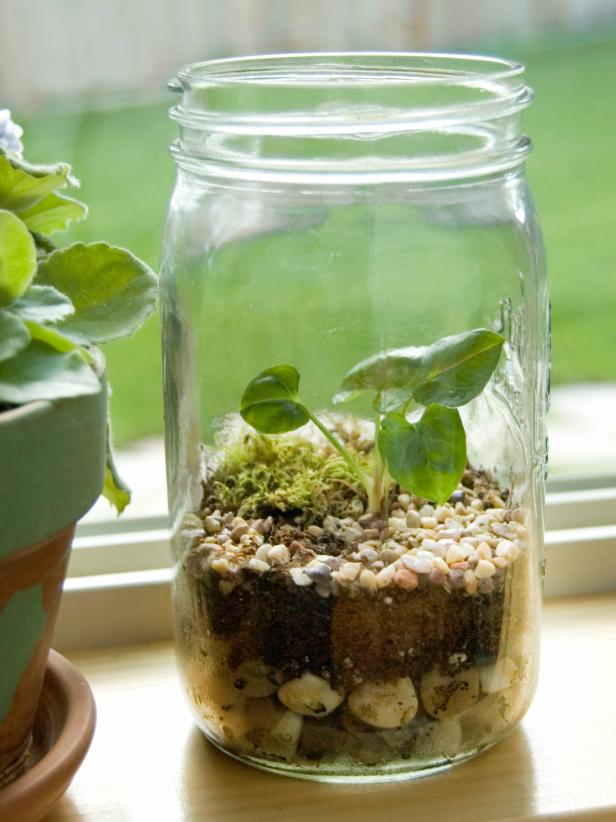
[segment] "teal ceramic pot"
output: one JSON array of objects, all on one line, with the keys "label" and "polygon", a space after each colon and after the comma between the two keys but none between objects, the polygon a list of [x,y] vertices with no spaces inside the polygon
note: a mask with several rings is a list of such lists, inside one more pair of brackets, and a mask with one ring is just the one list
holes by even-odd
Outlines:
[{"label": "teal ceramic pot", "polygon": [[104,386],[98,394],[57,401],[39,401],[0,413],[0,777],[15,768],[28,743],[38,703],[76,521],[94,504],[102,489],[105,468],[107,391]]}]

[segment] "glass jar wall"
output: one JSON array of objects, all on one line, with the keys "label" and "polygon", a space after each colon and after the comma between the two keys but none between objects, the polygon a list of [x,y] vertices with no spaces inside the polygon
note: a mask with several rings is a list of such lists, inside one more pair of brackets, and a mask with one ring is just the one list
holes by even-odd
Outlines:
[{"label": "glass jar wall", "polygon": [[540,233],[522,167],[530,145],[521,131],[521,112],[531,99],[521,66],[493,59],[430,55],[285,55],[214,61],[184,68],[173,85],[181,97],[172,112],[181,132],[172,149],[179,171],[168,214],[161,275],[168,481],[175,557],[174,591],[178,656],[186,693],[197,723],[215,744],[246,762],[282,772],[322,779],[405,778],[464,759],[499,740],[523,715],[532,697],[537,671],[538,615],[542,569],[542,514],[548,362],[548,305]]}]

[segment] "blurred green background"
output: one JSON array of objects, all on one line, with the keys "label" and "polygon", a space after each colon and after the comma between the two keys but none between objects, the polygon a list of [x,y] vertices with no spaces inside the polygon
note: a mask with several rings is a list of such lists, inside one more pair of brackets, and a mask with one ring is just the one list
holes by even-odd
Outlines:
[{"label": "blurred green background", "polygon": [[[616,38],[593,41],[587,35],[582,43],[543,42],[531,47],[510,45],[500,53],[524,62],[537,99],[525,115],[525,126],[535,145],[527,168],[544,229],[553,306],[553,383],[616,380],[615,336],[616,278],[616,162],[614,158],[614,137],[616,122]],[[56,110],[27,115],[15,108],[13,116],[25,129],[26,156],[33,161],[68,160],[83,183],[79,196],[90,205],[90,219],[66,234],[65,241],[104,239],[130,248],[156,268],[167,200],[173,184],[174,168],[166,149],[176,130],[167,117],[169,101],[86,110]],[[162,432],[162,396],[158,318],[153,318],[131,339],[109,345],[106,350],[113,389],[112,407],[117,445]]]}]

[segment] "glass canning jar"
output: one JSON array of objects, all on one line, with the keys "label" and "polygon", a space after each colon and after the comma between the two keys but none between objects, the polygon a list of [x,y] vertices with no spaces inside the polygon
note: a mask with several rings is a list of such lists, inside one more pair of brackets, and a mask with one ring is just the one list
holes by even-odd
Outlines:
[{"label": "glass canning jar", "polygon": [[171,149],[179,168],[167,218],[161,279],[168,483],[175,559],[174,590],[178,656],[184,687],[196,721],[211,741],[242,761],[287,774],[333,780],[405,778],[456,763],[495,743],[520,720],[530,703],[537,675],[549,358],[548,299],[540,230],[523,168],[531,143],[521,130],[521,114],[532,98],[521,65],[491,58],[449,55],[352,53],[268,56],[200,62],[181,69],[171,87],[180,96],[171,113],[181,132]]}]

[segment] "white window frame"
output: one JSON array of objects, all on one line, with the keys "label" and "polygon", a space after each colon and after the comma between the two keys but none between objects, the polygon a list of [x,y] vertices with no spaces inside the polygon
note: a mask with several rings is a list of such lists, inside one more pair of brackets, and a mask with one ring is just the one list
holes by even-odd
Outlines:
[{"label": "white window frame", "polygon": [[[77,530],[54,639],[54,647],[62,651],[169,639],[172,635],[171,590],[172,564],[166,517],[82,524]],[[546,499],[546,596],[561,596],[604,592],[616,589],[616,481],[608,487],[571,488],[572,481],[551,483]]]}]

